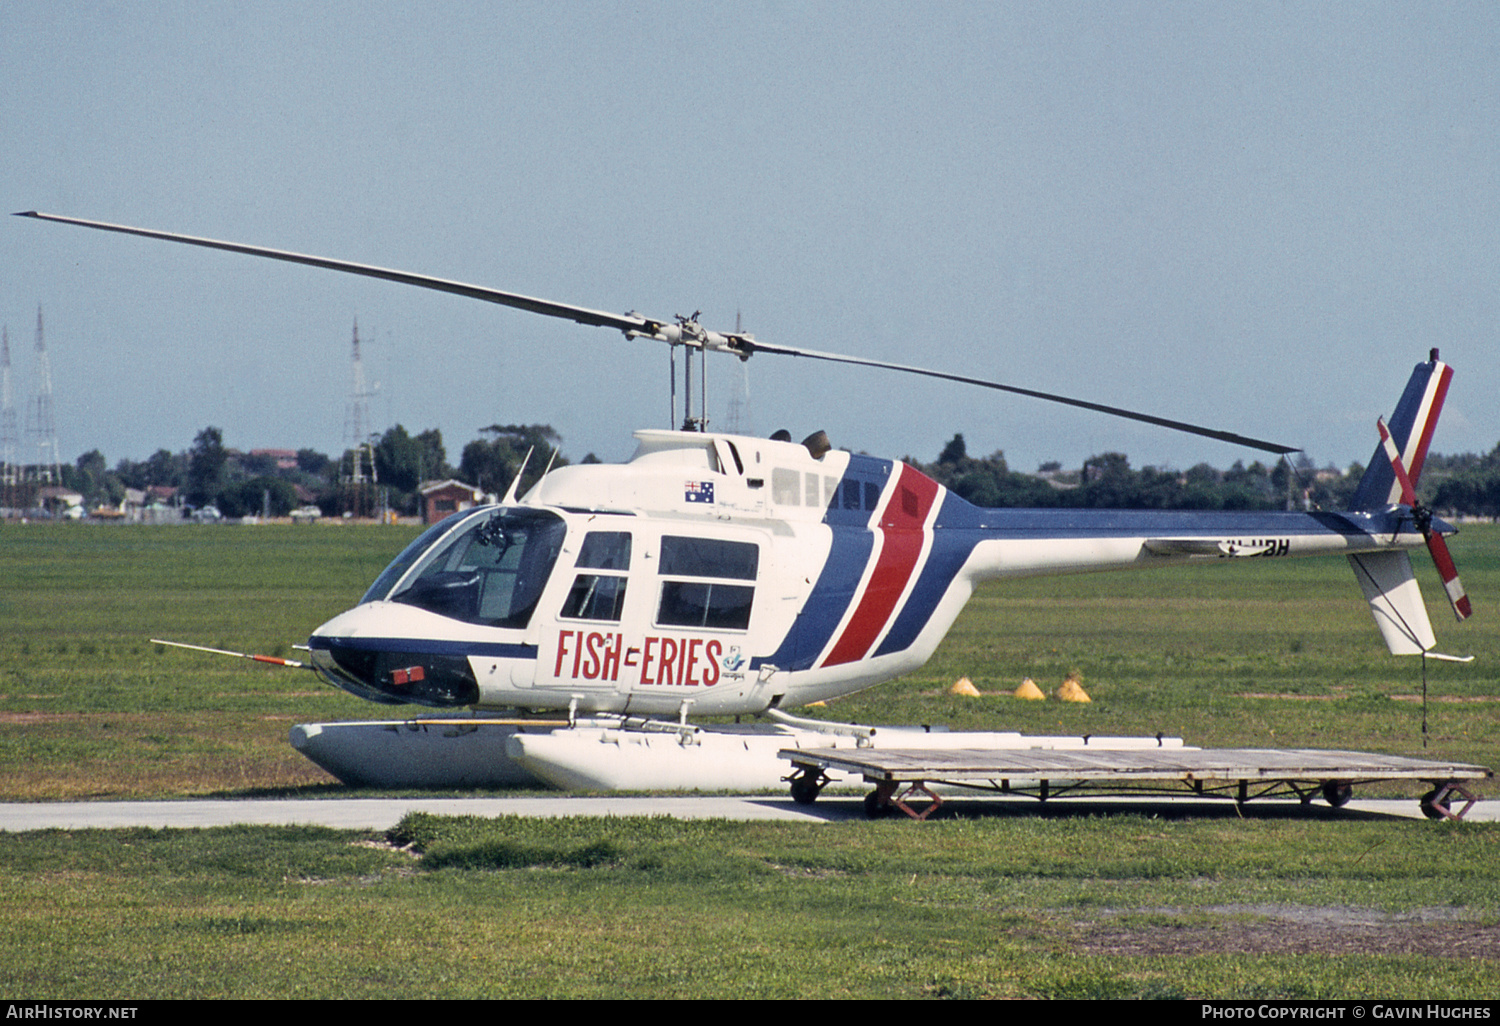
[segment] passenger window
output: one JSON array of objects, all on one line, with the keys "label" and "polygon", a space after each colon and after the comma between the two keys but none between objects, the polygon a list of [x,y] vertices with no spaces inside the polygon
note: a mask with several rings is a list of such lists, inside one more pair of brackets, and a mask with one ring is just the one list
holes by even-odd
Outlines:
[{"label": "passenger window", "polygon": [[657,618],[658,625],[741,630],[748,628],[754,593],[753,584],[728,584],[725,580],[755,582],[758,570],[758,546],[752,543],[674,536],[663,536],[658,570],[663,578],[699,578],[695,580],[663,579]]},{"label": "passenger window", "polygon": [[663,576],[688,576],[756,580],[758,568],[758,546],[753,543],[665,535],[662,539],[659,573]]},{"label": "passenger window", "polygon": [[800,474],[796,471],[784,468],[772,468],[772,479],[773,501],[778,504],[792,506],[799,505],[801,486]]},{"label": "passenger window", "polygon": [[663,583],[661,602],[657,619],[658,625],[743,630],[748,628],[754,591],[753,587],[718,583],[668,581]]}]

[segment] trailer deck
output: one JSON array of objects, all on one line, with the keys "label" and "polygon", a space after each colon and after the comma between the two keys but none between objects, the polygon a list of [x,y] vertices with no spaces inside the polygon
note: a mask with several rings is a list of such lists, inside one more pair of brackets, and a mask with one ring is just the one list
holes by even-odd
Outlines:
[{"label": "trailer deck", "polygon": [[[874,818],[898,810],[914,819],[925,819],[944,803],[930,785],[1030,796],[1042,801],[1076,795],[1188,794],[1197,797],[1222,797],[1240,804],[1267,797],[1293,795],[1306,805],[1319,793],[1334,808],[1347,803],[1355,785],[1392,780],[1420,780],[1433,787],[1419,801],[1428,818],[1461,819],[1480,798],[1471,788],[1477,782],[1494,778],[1487,767],[1368,753],[1309,750],[1203,749],[1088,750],[963,748],[942,751],[866,748],[781,750],[780,757],[791,762],[795,770],[788,778],[794,800],[806,804],[816,800],[830,769],[859,775],[876,787],[865,799],[866,812]],[[926,808],[915,808],[912,801],[926,801]]]}]

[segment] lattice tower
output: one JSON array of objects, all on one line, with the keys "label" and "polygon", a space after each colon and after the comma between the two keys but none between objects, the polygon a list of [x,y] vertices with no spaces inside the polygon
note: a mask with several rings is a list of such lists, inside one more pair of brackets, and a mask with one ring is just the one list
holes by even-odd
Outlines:
[{"label": "lattice tower", "polygon": [[53,396],[50,364],[44,342],[42,309],[38,309],[35,343],[37,376],[37,393],[29,408],[29,435],[35,447],[36,458],[31,470],[32,477],[40,484],[60,484],[60,458],[53,407]]},{"label": "lattice tower", "polygon": [[374,469],[368,442],[367,428],[368,420],[368,405],[371,394],[367,385],[361,355],[357,318],[354,323],[352,342],[351,385],[346,408],[344,441],[346,449],[353,454],[345,480],[347,484],[362,484],[375,481]]},{"label": "lattice tower", "polygon": [[0,327],[0,487],[3,491],[0,504],[11,506],[15,504],[15,492],[20,480],[20,469],[17,463],[20,440],[15,406],[8,332],[8,326]]},{"label": "lattice tower", "polygon": [[[753,429],[750,408],[750,391],[749,360],[740,361],[740,380],[738,388],[731,392],[727,415],[727,429],[729,433],[746,435],[753,434]],[[741,330],[741,316],[737,310],[735,329],[737,335]]]}]

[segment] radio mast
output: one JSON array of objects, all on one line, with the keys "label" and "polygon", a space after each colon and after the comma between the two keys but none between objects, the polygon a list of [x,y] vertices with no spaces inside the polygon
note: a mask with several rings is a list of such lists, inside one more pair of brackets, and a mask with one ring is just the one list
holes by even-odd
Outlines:
[{"label": "radio mast", "polygon": [[343,482],[347,500],[347,508],[358,517],[373,514],[373,485],[376,479],[372,447],[367,433],[369,390],[364,373],[356,318],[353,326],[350,394],[346,404],[345,435],[344,440],[349,457],[344,469]]},{"label": "radio mast", "polygon": [[20,483],[20,468],[17,463],[19,444],[18,425],[14,402],[14,394],[8,333],[8,326],[0,327],[0,505],[13,510],[18,504],[18,487]]},{"label": "radio mast", "polygon": [[30,407],[30,434],[35,446],[37,457],[31,471],[32,479],[43,486],[60,484],[60,458],[53,407],[52,383],[49,360],[44,343],[42,308],[38,308],[35,342],[37,376],[37,393]]}]

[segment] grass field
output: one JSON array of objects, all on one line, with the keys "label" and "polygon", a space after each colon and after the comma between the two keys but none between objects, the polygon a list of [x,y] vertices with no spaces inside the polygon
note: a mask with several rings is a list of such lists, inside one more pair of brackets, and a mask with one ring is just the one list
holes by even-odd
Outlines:
[{"label": "grass field", "polygon": [[[1491,824],[1398,823],[1331,817],[1078,815],[1062,809],[918,824],[889,822],[810,826],[613,820],[407,820],[390,839],[308,828],[0,834],[0,979],[9,995],[54,998],[430,996],[1492,997],[1500,956],[1500,830]],[[153,635],[246,651],[285,652],[319,622],[352,604],[412,531],[377,527],[146,528],[0,525],[0,799],[345,793],[286,744],[291,722],[381,716],[384,711],[316,683],[309,674],[153,647]],[[1255,560],[1179,570],[1015,582],[982,590],[932,662],[919,673],[831,705],[819,715],[868,722],[927,722],[1032,732],[1182,734],[1191,744],[1347,748],[1422,755],[1419,665],[1386,655],[1345,562]],[[1477,612],[1462,628],[1431,605],[1443,649],[1479,656],[1473,665],[1431,667],[1429,755],[1496,766],[1500,759],[1500,529],[1470,527],[1451,544]],[[1093,704],[1025,703],[1003,695],[1028,674],[1049,691],[1076,668]],[[950,698],[947,686],[968,675],[985,697]],[[1429,600],[1441,593],[1424,565]]]}]

